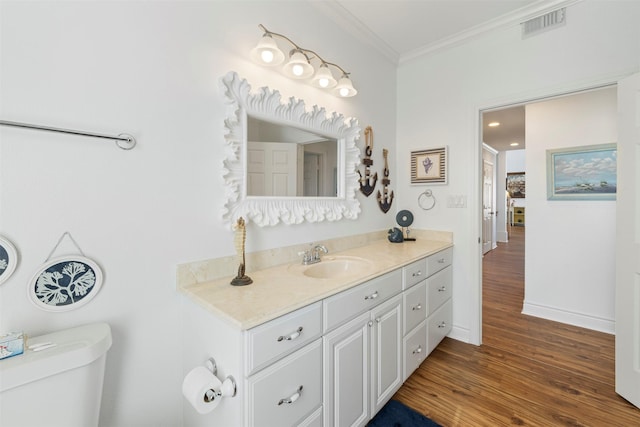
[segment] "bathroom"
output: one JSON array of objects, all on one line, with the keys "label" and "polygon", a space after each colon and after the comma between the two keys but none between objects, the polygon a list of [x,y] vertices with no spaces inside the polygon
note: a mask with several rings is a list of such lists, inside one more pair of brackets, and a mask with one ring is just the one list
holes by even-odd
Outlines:
[{"label": "bathroom", "polygon": [[[190,303],[176,289],[176,265],[234,255],[234,232],[221,218],[226,197],[222,169],[224,154],[224,121],[228,114],[218,79],[233,70],[257,88],[265,86],[279,90],[283,99],[295,97],[357,119],[362,128],[371,124],[375,132],[373,158],[376,169],[383,164],[382,148],[389,150],[390,179],[395,195],[390,213],[383,213],[372,197],[357,196],[362,209],[357,219],[265,227],[247,226],[247,252],[253,252],[367,233],[392,227],[399,208],[415,212],[415,227],[454,232],[454,337],[473,343],[477,327],[471,298],[477,271],[475,215],[479,192],[475,172],[479,149],[475,109],[520,94],[564,85],[574,89],[581,82],[638,69],[639,54],[622,41],[639,34],[625,7],[614,10],[602,43],[617,45],[615,52],[586,54],[581,40],[572,41],[575,51],[553,58],[563,66],[545,75],[548,66],[530,61],[512,63],[501,56],[519,56],[520,39],[511,43],[512,27],[476,42],[484,50],[499,44],[507,53],[492,58],[493,64],[470,64],[454,56],[460,52],[440,53],[438,61],[465,66],[442,74],[431,59],[418,59],[397,65],[366,41],[336,23],[314,2],[203,2],[1,2],[1,119],[135,135],[138,144],[127,152],[105,142],[50,133],[0,128],[0,233],[16,244],[21,260],[11,279],[0,286],[0,332],[21,330],[33,335],[93,322],[109,322],[114,342],[108,354],[100,420],[102,426],[183,426],[184,401],[180,387],[190,362],[184,359],[183,346],[200,332],[183,329],[184,308]],[[67,230],[87,256],[99,263],[104,273],[103,288],[87,306],[60,313],[44,312],[30,303],[24,287]],[[285,34],[347,68],[359,93],[355,98],[340,99],[255,65],[247,55],[261,34],[258,24]],[[447,145],[449,150],[449,184],[431,187],[438,202],[433,210],[423,212],[416,201],[424,186],[410,186],[409,153],[413,150]],[[574,6],[575,36],[586,35],[591,16],[604,15],[597,4],[588,1]],[[453,195],[466,197],[466,208],[447,208],[447,198]],[[554,46],[553,37],[534,41],[536,49]],[[499,70],[523,71],[526,78],[511,79]],[[75,246],[64,240],[58,253],[75,252]],[[446,85],[435,80],[448,77]]]}]

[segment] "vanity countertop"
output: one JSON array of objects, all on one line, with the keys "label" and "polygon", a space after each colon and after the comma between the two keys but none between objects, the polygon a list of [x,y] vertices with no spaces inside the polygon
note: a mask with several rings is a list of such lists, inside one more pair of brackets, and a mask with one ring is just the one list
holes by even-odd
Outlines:
[{"label": "vanity countertop", "polygon": [[363,258],[371,261],[373,266],[362,275],[345,278],[312,278],[299,273],[299,268],[293,263],[280,265],[256,271],[247,271],[247,275],[252,278],[253,283],[246,286],[230,286],[231,277],[193,284],[179,288],[181,292],[206,309],[241,330],[246,330],[343,291],[371,279],[453,246],[452,242],[444,241],[419,239],[415,241],[399,243],[391,243],[385,239],[372,242],[364,246],[326,255],[326,259],[332,256],[347,256]]}]

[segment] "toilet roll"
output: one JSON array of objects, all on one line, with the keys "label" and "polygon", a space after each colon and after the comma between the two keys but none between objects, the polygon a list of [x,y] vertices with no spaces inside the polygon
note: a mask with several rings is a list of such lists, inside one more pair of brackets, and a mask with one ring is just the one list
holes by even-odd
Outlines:
[{"label": "toilet roll", "polygon": [[218,406],[222,398],[222,393],[221,391],[222,383],[211,371],[204,367],[200,366],[193,369],[186,375],[183,382],[182,391],[185,398],[196,410],[199,414],[205,414],[210,412]]}]

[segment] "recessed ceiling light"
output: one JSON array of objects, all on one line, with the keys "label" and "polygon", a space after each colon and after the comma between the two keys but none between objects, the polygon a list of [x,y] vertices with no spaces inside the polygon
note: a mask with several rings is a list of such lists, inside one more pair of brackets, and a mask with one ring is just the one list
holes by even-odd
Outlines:
[{"label": "recessed ceiling light", "polygon": [[520,144],[517,142],[514,142],[510,143],[510,146],[517,146]]},{"label": "recessed ceiling light", "polygon": [[496,127],[500,125],[500,123],[498,122],[491,122],[487,125],[490,127]]}]

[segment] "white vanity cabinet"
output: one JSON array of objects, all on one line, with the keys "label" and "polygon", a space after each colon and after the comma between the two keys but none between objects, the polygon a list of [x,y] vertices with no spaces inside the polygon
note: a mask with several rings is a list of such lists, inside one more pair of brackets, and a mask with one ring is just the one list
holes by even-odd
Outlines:
[{"label": "white vanity cabinet", "polygon": [[[293,310],[280,310],[281,316],[251,323],[248,327],[232,321],[255,317],[255,313],[268,313],[272,303],[261,305],[267,298],[276,301],[300,298],[296,293],[307,295],[312,286],[320,287],[334,284],[302,278],[291,281],[280,277],[291,272],[276,269],[268,273],[255,273],[261,286],[249,287],[230,287],[227,281],[195,287],[187,293],[201,305],[185,311],[185,370],[212,355],[218,364],[218,377],[233,375],[237,382],[237,396],[223,399],[210,414],[200,415],[189,405],[184,408],[184,424],[196,427],[215,425],[250,427],[274,426],[337,427],[365,426],[451,329],[451,245],[436,252],[426,245],[401,247],[403,255],[389,253],[394,263],[385,265],[385,260],[379,258],[371,279],[362,283],[344,286],[341,291],[323,291],[324,298],[309,298],[314,302]],[[227,318],[210,314],[231,313]],[[414,260],[407,266],[404,258]]]},{"label": "white vanity cabinet", "polygon": [[[389,400],[402,384],[402,273],[400,268],[350,290],[328,298],[324,301],[325,315],[325,325],[334,329],[327,332],[324,337],[324,426],[363,426]],[[341,323],[335,319],[342,319]]]}]

